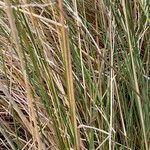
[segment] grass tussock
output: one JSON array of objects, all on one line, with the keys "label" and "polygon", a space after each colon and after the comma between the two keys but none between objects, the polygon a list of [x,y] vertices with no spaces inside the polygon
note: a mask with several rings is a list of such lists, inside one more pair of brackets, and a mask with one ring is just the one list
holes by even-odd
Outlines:
[{"label": "grass tussock", "polygon": [[131,0],[133,1],[121,0],[112,1],[104,0],[61,0],[57,1],[39,0],[35,1],[9,0],[2,0],[0,3],[0,149],[17,149],[21,150],[32,149],[40,149],[65,150],[70,149],[81,150],[116,150],[125,149],[136,150],[149,150],[150,146],[150,104],[149,100],[150,96],[150,72],[149,68],[150,64],[150,32],[149,25],[150,21],[149,14],[150,9],[148,0],[143,1]]}]

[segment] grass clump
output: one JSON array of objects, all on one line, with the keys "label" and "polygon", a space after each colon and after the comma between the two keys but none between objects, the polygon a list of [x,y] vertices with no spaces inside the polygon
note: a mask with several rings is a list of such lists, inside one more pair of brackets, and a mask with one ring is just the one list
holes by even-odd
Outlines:
[{"label": "grass clump", "polygon": [[119,149],[135,149],[148,150],[150,147],[150,116],[149,112],[150,108],[149,96],[150,72],[149,68],[150,62],[149,2],[132,0],[134,1],[119,0],[115,1],[99,0],[85,0],[79,1],[75,0],[55,1],[40,0],[36,1],[22,1],[6,0],[0,2],[0,106],[0,126],[1,148],[4,149],[61,149],[84,149],[94,150]]}]

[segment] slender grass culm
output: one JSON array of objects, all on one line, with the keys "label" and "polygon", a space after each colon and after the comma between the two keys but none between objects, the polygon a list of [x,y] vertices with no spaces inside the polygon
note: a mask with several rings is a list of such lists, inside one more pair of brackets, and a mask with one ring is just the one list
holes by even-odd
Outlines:
[{"label": "slender grass culm", "polygon": [[130,1],[126,0],[58,0],[1,0],[0,3],[0,149],[17,150],[81,150],[149,150],[150,148],[150,80],[150,17],[150,13],[149,1],[134,0]]}]

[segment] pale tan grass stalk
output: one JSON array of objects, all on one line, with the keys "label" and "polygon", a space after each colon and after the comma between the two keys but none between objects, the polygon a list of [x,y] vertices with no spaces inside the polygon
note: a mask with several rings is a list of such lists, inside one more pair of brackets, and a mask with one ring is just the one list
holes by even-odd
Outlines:
[{"label": "pale tan grass stalk", "polygon": [[[51,5],[57,4],[55,3],[57,2],[53,2],[49,3],[47,3],[41,4],[37,3],[23,4],[13,5],[9,6],[12,8],[19,7],[17,8],[22,7],[22,8],[29,7],[41,7],[39,8],[47,7]],[[2,7],[3,9],[4,3],[2,2],[0,2],[0,6],[1,4],[0,9]]]},{"label": "pale tan grass stalk", "polygon": [[[125,17],[125,22],[127,30],[128,37],[129,47],[131,59],[133,74],[134,81],[136,93],[141,94],[140,93],[139,87],[138,83],[136,71],[134,61],[133,51],[133,47],[131,42],[131,38],[129,29],[129,25],[127,15],[126,8],[125,4],[126,6],[125,0],[122,1],[123,10]],[[143,134],[145,145],[145,149],[148,150],[148,143],[147,139],[145,126],[144,121],[143,113],[142,109],[141,98],[136,94],[136,96],[138,104],[140,117],[142,129],[143,130]]]},{"label": "pale tan grass stalk", "polygon": [[22,149],[23,150],[25,150],[32,140],[31,138],[24,146]]},{"label": "pale tan grass stalk", "polygon": [[6,8],[7,8],[6,10],[8,17],[11,28],[12,37],[13,37],[16,47],[17,52],[19,57],[19,59],[21,66],[22,71],[25,83],[26,89],[26,91],[28,103],[29,112],[31,121],[33,121],[34,125],[34,127],[32,131],[36,131],[34,136],[34,132],[33,132],[33,136],[36,140],[38,144],[38,148],[41,149],[42,149],[42,147],[39,133],[36,119],[33,105],[32,103],[33,101],[31,94],[31,91],[27,77],[25,67],[22,56],[21,51],[21,49],[18,36],[16,26],[13,18],[12,7],[11,9],[9,0],[5,0]]},{"label": "pale tan grass stalk", "polygon": [[109,136],[107,136],[96,149],[96,150],[100,150],[100,149],[103,145],[109,138]]},{"label": "pale tan grass stalk", "polygon": [[101,132],[107,135],[109,135],[109,133],[101,129],[94,127],[82,124],[81,124],[77,127],[80,128],[86,128],[93,129],[97,131]]},{"label": "pale tan grass stalk", "polygon": [[[111,69],[110,67],[110,117],[109,132],[109,150],[113,149],[112,148],[112,136],[113,120],[113,114],[114,98],[114,71],[112,67]],[[110,49],[110,53],[111,57],[110,55],[111,59],[110,57],[111,65],[113,67],[114,65],[114,57],[113,59],[114,55],[114,31],[115,33],[114,28],[114,19],[113,19],[111,7],[110,6],[109,23],[109,33]]]},{"label": "pale tan grass stalk", "polygon": [[67,35],[66,31],[67,32],[65,28],[65,21],[63,7],[63,0],[59,0],[60,16],[60,22],[62,25],[60,29],[61,35],[60,33],[61,37],[61,48],[62,52],[65,65],[67,81],[67,83],[68,97],[70,106],[71,120],[73,131],[75,137],[74,142],[75,145],[74,146],[75,149],[77,150],[81,149],[79,147],[79,141],[77,127],[76,115],[75,106],[75,102],[74,93],[73,82],[72,69],[71,60],[71,56],[69,46],[69,44],[67,40]]}]

